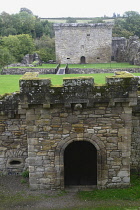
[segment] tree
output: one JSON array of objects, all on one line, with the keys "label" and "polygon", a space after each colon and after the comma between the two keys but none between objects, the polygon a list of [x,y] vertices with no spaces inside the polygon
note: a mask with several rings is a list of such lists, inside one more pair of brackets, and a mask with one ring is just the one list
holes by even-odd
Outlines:
[{"label": "tree", "polygon": [[76,21],[77,23],[76,18],[68,17],[66,21],[66,23],[76,23]]},{"label": "tree", "polygon": [[44,30],[43,26],[40,21],[36,21],[35,26],[35,37],[38,38],[42,37],[43,35],[43,28]]},{"label": "tree", "polygon": [[138,27],[140,24],[140,14],[138,12],[132,11],[128,11],[124,13],[125,21],[124,28],[129,31],[131,31],[135,34],[133,35],[136,35],[140,37],[140,28]]},{"label": "tree", "polygon": [[3,67],[12,63],[15,61],[14,57],[12,56],[7,48],[1,48],[0,46],[0,68],[4,68]]},{"label": "tree", "polygon": [[44,37],[43,35],[40,39],[36,39],[35,41],[35,45],[37,52],[39,55],[42,61],[43,60],[44,62],[48,62],[50,60],[55,60],[55,43],[54,39],[44,35]]},{"label": "tree", "polygon": [[91,23],[104,23],[103,18],[97,17],[95,18],[94,18],[90,21],[88,22]]},{"label": "tree", "polygon": [[35,30],[35,23],[36,19],[34,15],[33,17],[33,15],[26,12],[22,12],[18,14],[20,29],[22,29],[22,34],[29,34],[33,36],[34,38]]},{"label": "tree", "polygon": [[113,18],[116,18],[117,17],[116,13],[113,13]]},{"label": "tree", "polygon": [[20,35],[11,35],[7,37],[2,37],[2,42],[1,46],[8,49],[12,56],[15,57],[16,61],[20,62],[24,55],[33,53],[33,52],[35,48],[34,49],[34,44],[33,40],[31,36],[27,34],[24,34]]},{"label": "tree", "polygon": [[115,22],[112,33],[113,37],[122,37],[129,38],[129,37],[134,35],[135,34],[131,31],[126,30],[124,27],[124,21],[126,20],[117,19],[116,17]]},{"label": "tree", "polygon": [[140,14],[138,12],[132,11],[128,11],[124,13],[123,18],[123,19],[118,18],[118,20],[116,17],[115,21],[115,25],[113,30],[113,34],[117,34],[118,36],[122,36],[122,35],[126,37],[127,39],[129,36],[136,35],[140,37],[140,28],[138,27],[140,24]]},{"label": "tree", "polygon": [[22,8],[21,7],[20,12],[27,12],[29,14],[33,15],[33,13],[30,9],[26,8]]}]

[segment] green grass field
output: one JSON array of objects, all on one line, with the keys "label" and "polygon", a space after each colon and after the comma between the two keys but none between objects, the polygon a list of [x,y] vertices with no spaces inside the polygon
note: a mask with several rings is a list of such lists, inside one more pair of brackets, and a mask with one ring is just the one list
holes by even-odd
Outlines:
[{"label": "green grass field", "polygon": [[[132,65],[131,65],[128,63],[99,63],[95,64],[70,64],[68,65],[70,69],[71,68],[81,68],[85,69],[86,68],[101,69],[108,69],[123,68],[123,69],[128,68],[140,68],[140,66]],[[42,66],[32,67],[31,68],[56,68],[58,64],[42,64]],[[61,67],[65,67],[67,65],[65,64],[61,64]],[[11,68],[20,68],[18,67],[8,67]],[[30,67],[21,67],[24,68],[28,68]]]},{"label": "green grass field", "polygon": [[[11,93],[17,91],[19,91],[19,81],[22,76],[23,75],[0,75],[0,95],[7,93]],[[105,83],[105,76],[109,76],[114,74],[83,74],[75,74],[61,75],[49,74],[47,75],[39,75],[39,78],[50,78],[52,82],[52,85],[62,85],[63,83],[63,78],[67,77],[71,77],[86,76],[93,76],[95,80],[95,83],[99,83],[101,84]]]},{"label": "green grass field", "polygon": [[[44,75],[39,75],[39,78],[50,78],[52,82],[52,85],[62,85],[63,83],[63,78],[70,77],[88,76],[92,76],[94,78],[94,82],[97,84],[104,84],[105,82],[105,77],[113,75],[113,73],[102,73],[98,74],[77,74],[59,75],[52,74]],[[0,95],[2,95],[6,93],[11,93],[17,91],[19,91],[19,81],[22,76],[23,75],[0,75]],[[135,73],[134,75],[140,76],[140,73]]]},{"label": "green grass field", "polygon": [[70,64],[68,65],[70,69],[71,68],[81,68],[85,69],[86,68],[101,69],[114,69],[118,68],[118,69],[133,68],[140,68],[140,67],[135,65],[131,65],[128,63],[99,63],[95,64]]},{"label": "green grass field", "polygon": [[115,189],[110,189],[100,190],[96,190],[84,192],[79,192],[79,197],[84,200],[110,200],[108,199],[115,200],[129,200],[133,201],[139,199],[140,199],[140,177],[137,175],[132,175],[131,178],[131,186],[129,188],[125,188],[119,189],[121,188]]}]

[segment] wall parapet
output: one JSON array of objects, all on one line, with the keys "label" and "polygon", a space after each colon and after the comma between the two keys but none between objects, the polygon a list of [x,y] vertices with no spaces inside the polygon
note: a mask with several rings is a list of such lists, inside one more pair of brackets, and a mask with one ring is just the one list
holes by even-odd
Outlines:
[{"label": "wall parapet", "polygon": [[39,104],[59,104],[64,103],[66,107],[71,107],[72,104],[76,103],[80,103],[84,104],[89,107],[93,106],[95,102],[109,102],[113,105],[117,102],[126,102],[132,104],[130,105],[135,105],[137,102],[137,93],[139,77],[135,77],[135,76],[127,72],[119,72],[114,76],[106,77],[106,84],[101,86],[94,85],[94,79],[91,77],[67,78],[63,78],[63,86],[55,86],[51,85],[51,79],[40,79],[36,77],[32,79],[27,77],[20,80],[20,93],[21,101],[25,101],[25,103],[30,104],[38,103]]}]

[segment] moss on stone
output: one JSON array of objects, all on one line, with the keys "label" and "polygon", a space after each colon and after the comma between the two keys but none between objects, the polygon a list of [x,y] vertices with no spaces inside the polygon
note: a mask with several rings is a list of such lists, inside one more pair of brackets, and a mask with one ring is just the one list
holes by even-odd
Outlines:
[{"label": "moss on stone", "polygon": [[79,77],[64,77],[63,80],[67,80],[68,78],[68,80],[77,79],[95,79],[91,76],[81,76]]}]

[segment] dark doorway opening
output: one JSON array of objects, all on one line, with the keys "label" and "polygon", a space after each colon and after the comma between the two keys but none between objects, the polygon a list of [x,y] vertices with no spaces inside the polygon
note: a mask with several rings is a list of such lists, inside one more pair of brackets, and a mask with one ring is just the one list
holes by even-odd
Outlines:
[{"label": "dark doorway opening", "polygon": [[85,64],[86,63],[86,59],[85,56],[82,56],[80,60],[81,65],[82,64]]},{"label": "dark doorway opening", "polygon": [[68,145],[64,153],[64,180],[65,186],[74,185],[97,185],[97,151],[93,144],[89,143],[91,142],[83,141],[77,141]]}]

